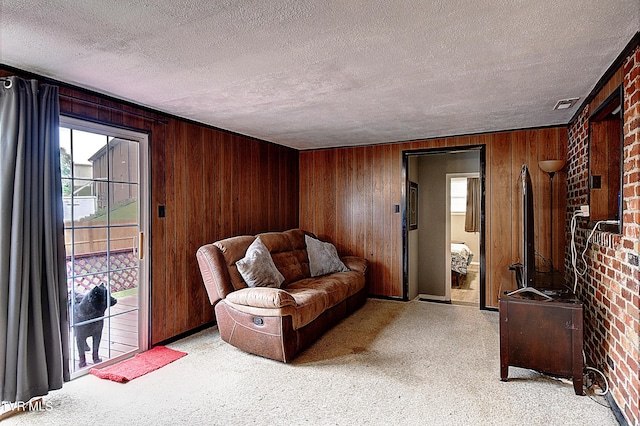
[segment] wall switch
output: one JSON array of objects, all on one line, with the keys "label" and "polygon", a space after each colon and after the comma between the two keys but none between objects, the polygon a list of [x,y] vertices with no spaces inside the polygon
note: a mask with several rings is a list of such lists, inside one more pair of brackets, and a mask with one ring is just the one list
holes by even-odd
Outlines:
[{"label": "wall switch", "polygon": [[601,180],[601,176],[597,175],[593,175],[595,176],[591,176],[591,188],[594,189],[599,189],[602,187]]},{"label": "wall switch", "polygon": [[629,262],[631,265],[635,266],[639,266],[639,260],[638,255],[630,253],[628,256]]},{"label": "wall switch", "polygon": [[394,212],[396,213],[400,213],[400,205],[396,204],[395,206],[394,204]]},{"label": "wall switch", "polygon": [[159,205],[158,208],[158,217],[163,218],[165,217],[165,206],[163,205]]}]

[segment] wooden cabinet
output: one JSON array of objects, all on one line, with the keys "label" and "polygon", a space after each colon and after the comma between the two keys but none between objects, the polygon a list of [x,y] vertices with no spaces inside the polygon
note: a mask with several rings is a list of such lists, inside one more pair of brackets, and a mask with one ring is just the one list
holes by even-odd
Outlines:
[{"label": "wooden cabinet", "polygon": [[499,301],[501,380],[508,381],[508,366],[532,369],[552,376],[572,378],[575,394],[583,395],[583,360],[582,356],[583,334],[583,306],[568,289],[542,283],[535,288],[551,295],[552,301],[527,293],[522,293],[510,296],[502,290]]}]

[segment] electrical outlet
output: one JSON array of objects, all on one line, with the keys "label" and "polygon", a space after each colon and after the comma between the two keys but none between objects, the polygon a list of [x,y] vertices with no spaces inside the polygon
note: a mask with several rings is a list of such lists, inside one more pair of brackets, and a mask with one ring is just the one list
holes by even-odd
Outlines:
[{"label": "electrical outlet", "polygon": [[590,216],[589,205],[581,205],[580,208],[578,216],[587,217],[589,217]]},{"label": "electrical outlet", "polygon": [[639,266],[639,260],[638,255],[630,253],[631,254],[628,254],[629,263],[632,265],[637,266]]}]

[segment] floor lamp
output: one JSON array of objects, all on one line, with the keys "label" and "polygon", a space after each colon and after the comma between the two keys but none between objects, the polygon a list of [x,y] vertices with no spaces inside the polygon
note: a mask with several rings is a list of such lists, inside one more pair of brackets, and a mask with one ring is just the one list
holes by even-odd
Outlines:
[{"label": "floor lamp", "polygon": [[541,169],[549,174],[550,180],[550,256],[551,272],[555,271],[554,270],[553,261],[553,180],[555,173],[559,171],[563,168],[565,164],[565,160],[546,160],[542,161],[539,161],[538,165]]}]

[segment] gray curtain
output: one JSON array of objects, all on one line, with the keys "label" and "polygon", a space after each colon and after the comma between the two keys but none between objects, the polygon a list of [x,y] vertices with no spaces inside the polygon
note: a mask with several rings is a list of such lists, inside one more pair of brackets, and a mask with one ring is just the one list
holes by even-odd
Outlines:
[{"label": "gray curtain", "polygon": [[465,232],[480,232],[480,206],[481,202],[480,183],[480,178],[467,178],[467,185],[466,209],[465,222]]},{"label": "gray curtain", "polygon": [[59,149],[59,107],[57,87],[15,77],[0,79],[0,396],[3,402],[27,401],[36,396],[46,395],[50,390],[59,389],[69,378],[68,318],[62,196]]}]

